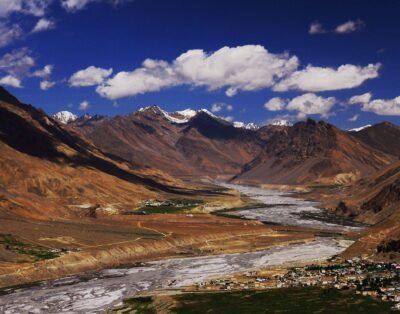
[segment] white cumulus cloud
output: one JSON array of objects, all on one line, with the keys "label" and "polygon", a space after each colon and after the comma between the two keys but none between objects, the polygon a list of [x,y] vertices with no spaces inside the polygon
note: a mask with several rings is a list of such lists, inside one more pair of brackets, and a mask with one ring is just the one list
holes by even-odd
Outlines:
[{"label": "white cumulus cloud", "polygon": [[[369,79],[377,78],[379,75],[380,63],[363,66],[344,64],[337,68],[327,67],[318,67],[310,65],[300,70],[298,58],[287,53],[273,54],[261,45],[248,45],[235,47],[224,47],[214,52],[208,53],[201,49],[189,50],[170,62],[164,60],[146,59],[141,66],[131,71],[121,71],[112,76],[108,73],[97,80],[90,80],[90,83],[72,83],[78,74],[74,74],[70,80],[70,86],[86,86],[97,85],[96,91],[103,97],[113,100],[161,90],[177,86],[187,85],[191,87],[204,87],[210,91],[225,89],[225,94],[230,97],[244,91],[255,91],[271,87],[275,91],[299,90],[306,92],[315,92],[348,89],[359,86]],[[82,69],[79,74],[84,74]],[[90,69],[99,69],[94,67]]]},{"label": "white cumulus cloud", "polygon": [[336,101],[335,97],[329,97],[325,98],[312,93],[308,93],[298,96],[289,101],[286,107],[287,110],[292,111],[298,111],[298,118],[303,118],[308,115],[312,115],[316,114],[320,115],[325,118],[329,117],[331,108],[335,105]]},{"label": "white cumulus cloud", "polygon": [[48,30],[56,28],[55,27],[55,22],[46,18],[40,18],[34,27],[32,31],[34,33],[40,32]]},{"label": "white cumulus cloud", "polygon": [[222,104],[218,103],[215,103],[212,105],[211,112],[215,113],[220,112],[223,108]]},{"label": "white cumulus cloud", "polygon": [[232,110],[234,109],[233,105],[220,102],[221,103],[214,103],[211,108],[211,112],[216,113],[221,111],[224,110],[228,112],[234,111]]},{"label": "white cumulus cloud", "polygon": [[0,58],[0,71],[4,71],[8,74],[18,78],[22,78],[28,75],[31,68],[35,66],[35,60],[32,56],[32,52],[27,48],[19,48],[7,53]]},{"label": "white cumulus cloud", "polygon": [[350,104],[361,104],[370,102],[371,98],[372,98],[372,94],[369,92],[361,95],[357,95],[350,98],[348,102]]},{"label": "white cumulus cloud", "polygon": [[21,82],[21,80],[16,77],[15,77],[11,75],[8,75],[1,78],[0,79],[0,85],[4,85],[11,86],[16,88],[20,88],[22,87]]},{"label": "white cumulus cloud", "polygon": [[295,97],[290,100],[277,97],[271,99],[264,105],[267,110],[274,111],[280,111],[284,110],[291,111],[297,111],[297,119],[303,119],[309,115],[320,115],[325,118],[330,117],[332,107],[336,104],[337,100],[333,97],[329,97],[325,98],[317,95],[313,93],[308,93]]},{"label": "white cumulus cloud", "polygon": [[376,64],[370,64],[365,67],[348,64],[338,67],[337,69],[333,68],[315,67],[311,65],[308,66],[304,69],[293,73],[287,78],[281,81],[272,88],[276,91],[281,91],[296,90],[313,92],[346,89],[357,87],[367,80],[375,78],[379,76],[379,70],[382,65],[378,63]]},{"label": "white cumulus cloud", "polygon": [[13,13],[22,13],[27,15],[31,15],[39,17],[45,14],[48,7],[52,2],[54,0],[0,0],[0,17],[7,17]]},{"label": "white cumulus cloud", "polygon": [[96,2],[106,2],[115,5],[121,4],[126,2],[133,1],[131,0],[61,0],[62,7],[66,10],[70,12],[73,12],[81,10],[85,8],[88,4]]},{"label": "white cumulus cloud", "polygon": [[354,122],[358,120],[360,116],[359,114],[356,114],[354,115],[348,119],[348,121],[353,122]]},{"label": "white cumulus cloud", "polygon": [[89,102],[85,100],[86,101],[82,101],[79,105],[78,109],[82,111],[88,110],[90,108],[90,104]]},{"label": "white cumulus cloud", "polygon": [[272,111],[279,111],[284,109],[286,105],[286,100],[283,99],[279,97],[275,97],[273,98],[272,98],[264,104],[265,109]]},{"label": "white cumulus cloud", "polygon": [[210,54],[208,54],[202,50],[191,50],[179,56],[173,63],[173,70],[177,73],[178,77],[184,77],[184,82],[196,86],[205,86],[210,90],[216,90],[224,87],[228,87],[227,95],[231,96],[235,94],[239,91],[253,91],[272,86],[276,80],[283,77],[298,67],[298,57],[293,57],[286,53],[280,54],[272,54],[262,46],[256,45],[246,45],[248,46],[230,47],[224,47]]},{"label": "white cumulus cloud", "polygon": [[391,116],[400,116],[400,96],[396,97],[392,99],[372,99],[372,93],[366,93],[362,95],[357,95],[350,98],[348,102],[351,106],[357,104],[361,105],[361,110],[365,112],[372,112],[378,115]]},{"label": "white cumulus cloud", "polygon": [[335,33],[342,34],[344,34],[354,32],[360,30],[365,24],[363,21],[359,20],[353,21],[351,20],[339,25],[335,28]]},{"label": "white cumulus cloud", "polygon": [[322,24],[316,21],[316,22],[311,23],[309,29],[309,34],[313,34],[311,35],[318,34],[327,33],[327,31],[323,26]]},{"label": "white cumulus cloud", "polygon": [[49,64],[31,73],[31,69],[36,66],[36,61],[32,55],[32,51],[27,48],[19,48],[7,53],[0,58],[0,71],[8,74],[1,79],[0,84],[12,86],[17,87],[22,87],[22,80],[27,77],[36,77],[42,79],[40,86],[41,90],[46,90],[57,84],[50,79],[54,66]]},{"label": "white cumulus cloud", "polygon": [[287,75],[297,69],[299,63],[298,58],[287,53],[277,54],[271,53],[262,46],[256,45],[249,45],[236,47],[224,47],[212,53],[208,53],[200,49],[190,50],[180,55],[171,63],[161,60],[146,59],[141,67],[129,72],[119,72],[96,89],[101,96],[114,100],[119,98],[137,95],[179,85],[203,86],[210,90],[215,90],[227,87],[226,95],[233,96],[239,91],[252,91],[270,87],[275,84],[277,80]]},{"label": "white cumulus cloud", "polygon": [[97,1],[95,0],[62,0],[62,6],[68,11],[75,11],[80,10],[84,8],[91,2]]},{"label": "white cumulus cloud", "polygon": [[18,16],[18,19],[14,19],[13,15],[29,15],[40,18],[32,32],[43,31],[46,27],[49,28],[54,25],[50,20],[43,18],[49,6],[54,0],[0,0],[0,48],[8,45],[19,39],[26,37],[25,32],[21,26],[24,23],[15,23],[10,21],[22,21],[25,17]]},{"label": "white cumulus cloud", "polygon": [[391,115],[396,116],[400,116],[400,96],[399,96],[392,99],[376,99],[362,105],[362,109],[363,111],[372,112],[378,115],[390,116]]},{"label": "white cumulus cloud", "polygon": [[40,89],[45,90],[47,90],[53,87],[56,83],[56,82],[51,80],[51,76],[53,72],[54,66],[50,64],[47,64],[49,65],[45,65],[42,69],[39,69],[35,71],[31,74],[32,77],[36,77],[42,79],[40,83]]},{"label": "white cumulus cloud", "polygon": [[23,31],[19,25],[15,24],[10,25],[6,23],[2,22],[0,22],[0,47],[4,47],[12,43],[23,36]]},{"label": "white cumulus cloud", "polygon": [[53,87],[56,83],[57,82],[46,80],[44,80],[40,82],[40,88],[43,90],[47,90]]},{"label": "white cumulus cloud", "polygon": [[79,71],[75,73],[70,77],[69,82],[70,86],[75,87],[82,87],[93,86],[98,85],[103,83],[105,79],[111,75],[113,70],[111,69],[106,69],[90,66],[87,68]]},{"label": "white cumulus cloud", "polygon": [[50,77],[53,71],[54,67],[54,66],[49,64],[49,65],[44,66],[43,69],[41,69],[37,70],[32,73],[32,76],[40,78],[46,78]]}]

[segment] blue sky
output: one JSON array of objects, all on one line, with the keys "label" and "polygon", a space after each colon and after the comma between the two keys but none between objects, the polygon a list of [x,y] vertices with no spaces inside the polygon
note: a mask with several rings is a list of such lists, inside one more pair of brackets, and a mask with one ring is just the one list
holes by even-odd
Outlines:
[{"label": "blue sky", "polygon": [[24,101],[42,108],[50,114],[64,109],[79,114],[86,113],[112,115],[122,115],[150,104],[157,104],[169,111],[193,108],[221,108],[216,114],[239,121],[264,123],[277,117],[294,121],[308,117],[325,119],[345,129],[382,121],[400,122],[400,68],[400,19],[400,1],[287,1],[168,0],[0,0],[0,83]]}]

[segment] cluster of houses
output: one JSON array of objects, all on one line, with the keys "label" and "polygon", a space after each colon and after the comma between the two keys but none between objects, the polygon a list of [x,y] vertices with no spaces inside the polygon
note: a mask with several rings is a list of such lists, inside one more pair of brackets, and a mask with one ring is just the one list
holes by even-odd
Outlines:
[{"label": "cluster of houses", "polygon": [[200,205],[202,202],[198,200],[188,200],[190,199],[184,200],[186,199],[180,200],[181,199],[177,200],[166,200],[162,201],[158,200],[147,200],[142,203],[142,207],[154,207],[167,206],[180,207],[193,206]]},{"label": "cluster of houses", "polygon": [[341,289],[353,289],[358,294],[379,298],[385,301],[391,301],[396,302],[393,309],[400,309],[400,264],[394,263],[374,263],[358,258],[331,265],[310,265],[303,267],[290,268],[286,273],[270,276],[262,274],[256,271],[247,273],[241,276],[234,276],[223,279],[217,279],[206,282],[199,283],[196,287],[197,290],[253,290],[292,287],[307,287],[311,286]]},{"label": "cluster of houses", "polygon": [[177,205],[173,202],[169,200],[164,201],[152,200],[147,200],[142,203],[143,206],[152,207],[169,206],[173,206]]},{"label": "cluster of houses", "polygon": [[232,277],[221,279],[214,279],[207,282],[201,282],[195,285],[196,290],[217,290],[232,291],[265,289],[270,289],[275,287],[275,282],[271,278],[258,276],[249,276],[248,274],[244,277]]}]

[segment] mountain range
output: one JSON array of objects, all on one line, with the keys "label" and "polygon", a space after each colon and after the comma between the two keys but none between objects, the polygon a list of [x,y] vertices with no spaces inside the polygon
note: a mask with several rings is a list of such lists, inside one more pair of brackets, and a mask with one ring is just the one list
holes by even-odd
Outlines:
[{"label": "mountain range", "polygon": [[[318,122],[311,119],[291,125],[281,122],[259,128],[252,124],[232,123],[205,110],[194,111],[189,109],[178,112],[168,113],[157,106],[152,106],[141,109],[126,116],[109,118],[97,116],[77,119],[68,123],[68,127],[84,136],[102,150],[122,158],[135,165],[157,168],[174,176],[199,176],[245,183],[290,184],[347,184],[369,175],[391,164],[398,152],[391,143],[396,135],[378,125],[355,132],[341,130],[330,124],[322,121]],[[376,140],[387,133],[393,134],[391,138],[386,137],[387,143]],[[393,125],[392,128],[399,132],[398,127]]]},{"label": "mountain range", "polygon": [[164,199],[192,197],[194,189],[206,182],[220,180],[246,184],[284,186],[301,186],[313,189],[325,188],[328,192],[323,202],[329,204],[335,214],[374,225],[352,248],[357,251],[365,248],[376,254],[378,246],[389,251],[392,242],[400,240],[400,161],[400,127],[386,122],[353,131],[342,130],[327,122],[308,119],[291,125],[283,122],[260,127],[250,124],[232,123],[205,110],[186,110],[169,113],[156,106],[146,107],[125,116],[110,117],[86,115],[79,117],[64,111],[51,117],[41,110],[23,103],[4,89],[0,89],[0,214],[3,217],[22,217],[36,219],[69,218],[82,216],[82,204],[96,204],[97,213],[106,215],[124,208],[131,208],[148,199]]},{"label": "mountain range", "polygon": [[258,127],[229,122],[205,110],[195,111],[189,109],[181,112],[168,113],[157,106],[151,106],[139,110],[123,117],[85,117],[68,123],[67,127],[81,134],[102,150],[128,161],[133,165],[157,168],[172,176],[195,182],[202,178],[232,181],[236,183],[249,184],[320,186],[345,186],[339,193],[330,191],[328,197],[336,215],[342,216],[373,225],[365,235],[350,248],[348,252],[377,254],[377,247],[385,247],[400,238],[400,226],[398,222],[400,215],[400,166],[398,162],[400,155],[400,127],[387,122],[367,126],[352,130],[342,130],[326,122],[309,119],[292,125],[284,122]]}]

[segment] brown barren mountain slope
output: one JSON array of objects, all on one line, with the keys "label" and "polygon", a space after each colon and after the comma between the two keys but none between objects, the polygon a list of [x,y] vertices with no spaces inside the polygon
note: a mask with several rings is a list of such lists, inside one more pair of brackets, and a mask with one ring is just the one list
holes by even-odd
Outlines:
[{"label": "brown barren mountain slope", "polygon": [[400,127],[389,122],[382,122],[363,129],[357,132],[351,132],[352,135],[365,143],[370,146],[376,149],[398,157],[400,157]]},{"label": "brown barren mountain slope", "polygon": [[190,169],[185,161],[175,149],[174,145],[178,140],[182,125],[170,123],[158,108],[154,106],[142,112],[138,112],[132,113],[127,116],[118,116],[113,118],[78,120],[70,125],[83,134],[97,146],[104,151],[112,154],[130,162],[131,164],[162,169],[167,169],[170,173],[177,174],[189,173]]},{"label": "brown barren mountain slope", "polygon": [[391,156],[370,147],[354,137],[330,124],[322,121],[318,122],[310,119],[305,122],[298,122],[292,127],[285,127],[271,135],[267,141],[263,151],[258,157],[244,167],[242,172],[233,180],[237,182],[254,183],[285,184],[348,184],[390,165],[394,158]]},{"label": "brown barren mountain slope", "polygon": [[[45,114],[31,106],[22,104],[15,99],[7,103],[12,96],[2,89],[0,101],[0,191],[4,197],[11,199],[22,198],[37,209],[36,214],[49,215],[54,211],[59,211],[62,206],[92,203],[102,206],[109,204],[118,204],[118,206],[132,206],[142,200],[159,196],[164,197],[169,193],[180,193],[184,184],[180,181],[172,178],[158,171],[149,169],[132,169],[128,165],[111,159],[89,143],[65,129]],[[64,213],[69,213],[64,209]]]},{"label": "brown barren mountain slope", "polygon": [[291,127],[270,125],[263,127],[258,130],[233,127],[231,123],[216,117],[205,111],[200,111],[189,119],[182,121],[178,113],[167,113],[155,105],[140,110],[125,117],[119,117],[76,121],[70,125],[83,134],[103,150],[127,160],[133,164],[158,168],[175,176],[187,177],[192,176],[197,180],[201,177],[228,179],[234,178],[234,182],[258,184],[349,184],[387,167],[397,157],[380,150],[381,147],[370,146],[362,140],[323,121],[317,122],[311,119],[306,122],[300,122]]},{"label": "brown barren mountain slope", "polygon": [[[169,115],[156,106],[151,106],[138,111],[127,116],[74,122],[69,125],[83,134],[102,150],[127,160],[133,164],[161,169],[175,176],[210,176],[214,177],[221,176],[227,178],[239,172],[242,166],[257,156],[261,148],[261,143],[253,131],[235,127],[230,123],[202,111],[186,121],[179,113],[172,113],[172,122]],[[178,122],[173,122],[175,117]],[[185,122],[179,122],[179,118]]]},{"label": "brown barren mountain slope", "polygon": [[337,207],[335,212],[339,215],[350,216],[361,222],[374,225],[365,231],[365,235],[349,248],[347,255],[364,253],[365,254],[376,255],[380,258],[385,257],[399,258],[400,252],[400,162],[395,162],[389,169],[382,171],[367,179],[360,181],[343,194],[345,195],[340,195],[342,201]]},{"label": "brown barren mountain slope", "polygon": [[195,117],[191,119],[188,126],[183,130],[182,135],[175,146],[189,163],[200,171],[225,178],[229,178],[239,172],[242,166],[257,156],[261,149],[262,143],[258,138],[254,130],[249,130],[235,127],[230,123],[221,119],[217,119],[204,112],[200,112]]}]

